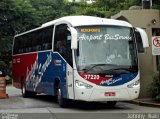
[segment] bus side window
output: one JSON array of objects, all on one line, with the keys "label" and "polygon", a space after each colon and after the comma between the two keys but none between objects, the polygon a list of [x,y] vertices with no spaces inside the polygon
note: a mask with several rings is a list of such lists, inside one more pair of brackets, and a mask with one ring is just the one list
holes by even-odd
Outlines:
[{"label": "bus side window", "polygon": [[36,31],[31,32],[15,37],[14,41],[14,45],[13,54],[20,54],[24,53],[33,52],[45,50],[51,50],[52,48],[52,41],[53,31],[54,25],[51,26],[47,27],[46,27],[42,29],[34,30]]},{"label": "bus side window", "polygon": [[14,45],[13,54],[18,54],[22,53],[23,50],[20,44],[21,40],[21,36],[17,37],[15,37],[14,41]]},{"label": "bus side window", "polygon": [[41,45],[37,45],[36,47],[36,51],[40,51],[41,49]]},{"label": "bus side window", "polygon": [[53,26],[52,26],[42,29],[42,34],[41,32],[42,37],[41,35],[41,40],[42,44],[41,42],[42,46],[41,50],[48,50],[52,49],[52,42],[53,30]]},{"label": "bus side window", "polygon": [[44,50],[50,50],[52,47],[51,43],[43,43],[42,48]]}]

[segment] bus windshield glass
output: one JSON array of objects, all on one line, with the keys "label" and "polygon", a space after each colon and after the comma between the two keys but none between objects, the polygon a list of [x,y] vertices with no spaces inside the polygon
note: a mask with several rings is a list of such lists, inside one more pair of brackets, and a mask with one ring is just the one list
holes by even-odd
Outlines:
[{"label": "bus windshield glass", "polygon": [[138,63],[136,47],[135,43],[135,39],[133,29],[129,27],[117,26],[79,26],[81,27],[76,27],[78,34],[78,48],[76,52],[76,58],[77,70],[81,72],[92,73],[100,73],[113,72],[113,70],[119,71],[121,73],[125,73],[135,71],[139,70],[138,69]]}]

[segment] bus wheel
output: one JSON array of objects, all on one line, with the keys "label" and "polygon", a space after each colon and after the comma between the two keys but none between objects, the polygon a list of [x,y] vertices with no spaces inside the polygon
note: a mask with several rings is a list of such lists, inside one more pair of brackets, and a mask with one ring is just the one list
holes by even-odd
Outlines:
[{"label": "bus wheel", "polygon": [[62,91],[60,87],[59,87],[57,91],[57,99],[58,103],[60,106],[61,107],[67,107],[67,99],[64,99],[62,95]]},{"label": "bus wheel", "polygon": [[29,92],[27,90],[26,92],[25,85],[25,84],[23,80],[21,82],[21,91],[22,95],[24,98],[29,96]]},{"label": "bus wheel", "polygon": [[116,105],[117,101],[108,101],[107,104],[108,106],[113,107]]}]

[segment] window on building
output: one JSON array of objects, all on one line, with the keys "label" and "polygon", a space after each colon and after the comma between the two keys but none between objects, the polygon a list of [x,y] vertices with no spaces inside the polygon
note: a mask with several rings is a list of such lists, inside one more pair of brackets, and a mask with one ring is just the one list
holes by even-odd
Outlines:
[{"label": "window on building", "polygon": [[160,36],[160,28],[153,28],[152,31],[152,36]]}]

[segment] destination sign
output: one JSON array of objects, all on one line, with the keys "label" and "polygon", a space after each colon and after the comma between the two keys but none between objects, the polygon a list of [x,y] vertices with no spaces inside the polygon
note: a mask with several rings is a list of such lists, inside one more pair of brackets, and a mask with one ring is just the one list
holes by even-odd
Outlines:
[{"label": "destination sign", "polygon": [[89,32],[93,32],[91,33],[96,32],[100,32],[100,29],[98,28],[84,28],[80,29],[80,32],[86,32],[84,33]]}]

